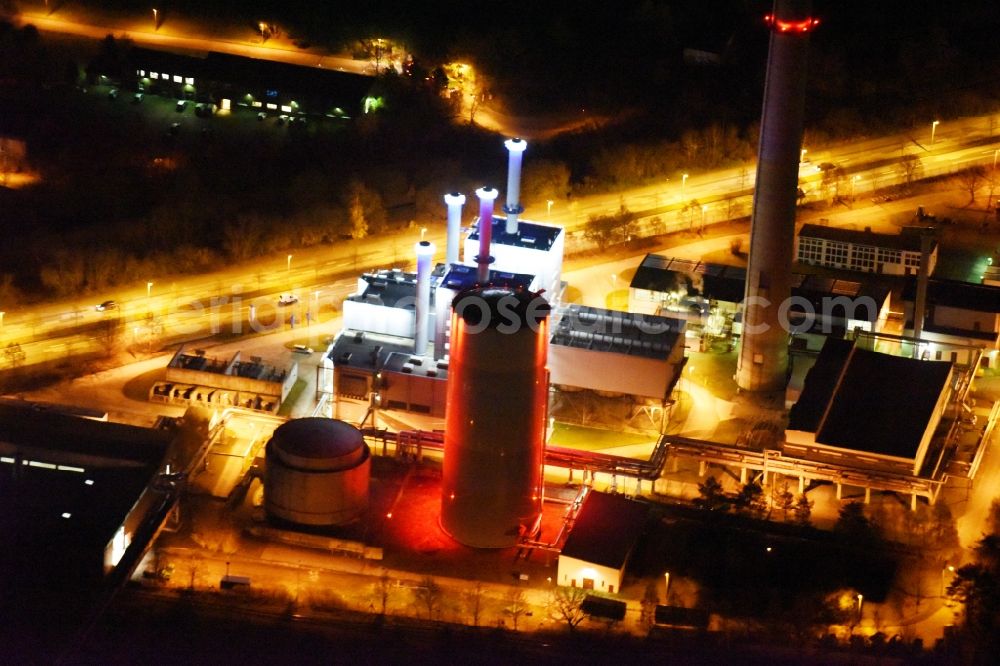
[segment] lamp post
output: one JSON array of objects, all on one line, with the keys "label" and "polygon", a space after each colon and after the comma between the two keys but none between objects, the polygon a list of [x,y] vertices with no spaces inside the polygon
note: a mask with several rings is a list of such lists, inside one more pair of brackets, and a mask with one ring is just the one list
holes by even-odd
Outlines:
[{"label": "lamp post", "polygon": [[949,564],[942,568],[941,575],[941,596],[944,597],[945,596],[946,586],[945,579],[949,573],[953,575],[955,572],[955,567]]},{"label": "lamp post", "polygon": [[158,28],[158,9],[156,8],[152,8],[153,19],[154,23],[154,31],[159,29]]},{"label": "lamp post", "polygon": [[669,605],[669,595],[670,575],[669,571],[664,573],[665,583],[665,590],[664,605]]},{"label": "lamp post", "polygon": [[857,610],[858,623],[860,626],[862,620],[863,598],[863,594],[859,593],[857,596],[857,603],[858,601]]},{"label": "lamp post", "polygon": [[993,167],[992,167],[995,171],[997,164],[997,158],[999,153],[1000,155],[1000,149],[996,149],[994,152],[993,161]]},{"label": "lamp post", "polygon": [[2,330],[3,326],[3,320],[5,313],[4,311],[0,311],[0,330]]},{"label": "lamp post", "polygon": [[851,180],[851,200],[853,204],[855,197],[855,187],[856,183],[860,180],[860,175],[854,175]]},{"label": "lamp post", "polygon": [[[550,199],[546,201],[547,205],[547,217],[551,217],[551,211],[554,201]],[[994,167],[995,165],[995,159],[994,161]]]},{"label": "lamp post", "polygon": [[936,120],[932,122],[931,140],[930,142],[932,146],[935,142],[936,129],[940,122],[940,121]]},{"label": "lamp post", "polygon": [[293,255],[288,253],[286,263],[286,277],[290,279],[290,268]]},{"label": "lamp post", "polygon": [[146,288],[147,286],[147,311],[151,311],[150,310],[151,289],[153,285],[153,281],[147,281]]},{"label": "lamp post", "polygon": [[422,227],[421,230],[420,239],[423,240],[424,240],[427,229],[426,227]]},{"label": "lamp post", "polygon": [[682,176],[682,196],[686,188],[686,180],[688,179],[689,175],[690,174],[684,173]]},{"label": "lamp post", "polygon": [[267,27],[266,23],[262,21],[258,23],[258,28],[261,34],[262,44],[266,42],[266,38],[265,33]]},{"label": "lamp post", "polygon": [[804,159],[807,152],[807,148],[802,148],[800,152],[800,163],[804,162]]}]

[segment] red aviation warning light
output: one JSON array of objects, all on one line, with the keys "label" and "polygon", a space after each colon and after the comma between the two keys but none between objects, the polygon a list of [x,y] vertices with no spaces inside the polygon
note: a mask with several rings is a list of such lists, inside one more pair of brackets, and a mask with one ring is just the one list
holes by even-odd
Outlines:
[{"label": "red aviation warning light", "polygon": [[782,33],[794,32],[801,33],[805,33],[809,32],[820,23],[820,20],[815,18],[809,18],[793,21],[777,18],[772,14],[767,14],[764,18],[766,24],[773,30]]}]

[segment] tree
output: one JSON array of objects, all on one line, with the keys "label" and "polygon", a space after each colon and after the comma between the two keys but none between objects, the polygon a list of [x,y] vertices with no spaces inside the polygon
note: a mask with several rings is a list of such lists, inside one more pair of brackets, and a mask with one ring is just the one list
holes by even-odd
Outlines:
[{"label": "tree", "polygon": [[354,239],[360,240],[367,237],[369,225],[366,219],[359,195],[356,193],[351,196],[348,208],[348,215],[349,235]]},{"label": "tree", "polygon": [[584,232],[585,238],[589,241],[597,244],[600,251],[603,252],[612,241],[619,224],[616,216],[602,215],[598,216],[589,216]]},{"label": "tree", "polygon": [[348,228],[347,232],[355,238],[363,238],[369,235],[376,235],[382,233],[387,227],[387,214],[381,196],[374,190],[357,180],[352,180],[348,185],[343,198],[348,214]]},{"label": "tree", "polygon": [[23,364],[26,358],[26,354],[19,343],[11,342],[4,349],[4,355],[5,359],[11,368],[16,368]]},{"label": "tree", "polygon": [[975,165],[966,168],[960,171],[957,176],[962,190],[969,193],[970,197],[968,205],[971,205],[975,203],[976,192],[982,184],[986,175],[986,169],[981,165]]},{"label": "tree", "polygon": [[483,586],[481,582],[477,582],[470,590],[466,591],[464,597],[466,609],[471,617],[474,626],[479,626],[482,612],[483,602]]},{"label": "tree", "polygon": [[796,501],[793,511],[796,524],[803,526],[807,526],[811,524],[811,511],[814,504],[805,494],[801,494]]},{"label": "tree", "polygon": [[513,628],[517,632],[518,626],[519,618],[526,613],[529,608],[523,590],[516,588],[512,588],[505,596],[505,605],[503,611],[504,615],[511,617]]},{"label": "tree", "polygon": [[916,155],[910,154],[904,154],[901,158],[897,168],[901,181],[907,189],[911,186],[914,181],[917,180],[922,172],[922,164],[920,160]]},{"label": "tree", "polygon": [[537,204],[542,204],[547,200],[562,200],[567,197],[571,189],[570,182],[571,174],[567,165],[560,161],[542,159],[529,161],[524,165],[521,192],[521,201]]},{"label": "tree", "polygon": [[733,501],[733,506],[738,513],[744,514],[759,518],[764,516],[767,511],[767,504],[762,487],[757,483],[752,481],[743,485]]},{"label": "tree", "polygon": [[795,507],[795,500],[794,496],[789,489],[789,485],[787,481],[783,481],[776,498],[775,504],[782,513],[782,520],[787,521],[789,512],[793,511]]},{"label": "tree", "polygon": [[656,582],[651,581],[646,585],[641,602],[641,623],[647,630],[652,627],[655,622],[655,609],[659,602]]},{"label": "tree", "polygon": [[962,647],[966,650],[969,663],[991,663],[990,657],[995,658],[996,652],[1000,647],[1000,534],[993,533],[984,537],[975,548],[977,562],[959,567],[947,589],[947,594],[964,605],[964,619],[962,630],[967,639]]},{"label": "tree", "polygon": [[262,249],[265,224],[257,215],[244,213],[236,216],[235,220],[227,223],[223,227],[223,248],[230,257],[237,261],[243,261],[259,255]]},{"label": "tree", "polygon": [[710,476],[705,482],[698,485],[699,497],[694,500],[695,505],[699,507],[710,511],[727,510],[730,503],[729,499],[725,494],[721,485],[714,476]]},{"label": "tree", "polygon": [[550,618],[556,621],[561,621],[566,623],[571,633],[575,631],[576,627],[585,619],[586,615],[582,609],[582,604],[588,594],[582,588],[558,586],[551,592],[548,611]]},{"label": "tree", "polygon": [[443,594],[443,590],[433,577],[429,576],[425,576],[420,582],[418,586],[414,588],[413,593],[417,601],[427,612],[427,619],[433,619],[440,609],[440,605]]}]

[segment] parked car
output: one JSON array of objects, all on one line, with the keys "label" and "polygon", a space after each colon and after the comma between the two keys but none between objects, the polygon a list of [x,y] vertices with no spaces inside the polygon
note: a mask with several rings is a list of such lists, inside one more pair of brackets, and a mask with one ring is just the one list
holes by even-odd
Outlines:
[{"label": "parked car", "polygon": [[175,107],[175,111],[179,112],[183,112],[185,109],[187,104],[187,100],[178,100]]},{"label": "parked car", "polygon": [[172,123],[168,131],[171,136],[174,136],[178,134],[180,127],[180,123],[174,122],[176,123]]},{"label": "parked car", "polygon": [[134,104],[138,104],[142,102],[144,98],[144,93],[142,92],[137,92],[133,95],[132,102]]},{"label": "parked car", "polygon": [[313,348],[304,345],[298,344],[293,346],[293,352],[295,353],[310,354],[314,353]]},{"label": "parked car", "polygon": [[95,311],[102,312],[115,309],[118,307],[116,302],[113,300],[107,300],[95,306]]},{"label": "parked car", "polygon": [[278,306],[285,306],[292,305],[298,302],[299,299],[293,294],[280,294],[278,301]]},{"label": "parked car", "polygon": [[109,99],[114,100],[118,98],[119,94],[119,90],[117,88],[113,88],[109,91],[108,95]]},{"label": "parked car", "polygon": [[257,120],[260,121],[264,121],[267,117],[267,116],[266,112],[259,112],[257,115]]}]

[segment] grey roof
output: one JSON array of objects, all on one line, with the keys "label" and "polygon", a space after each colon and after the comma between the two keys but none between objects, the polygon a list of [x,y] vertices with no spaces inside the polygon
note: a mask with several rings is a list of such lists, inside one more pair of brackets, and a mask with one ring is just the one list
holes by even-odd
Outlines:
[{"label": "grey roof", "polygon": [[413,343],[411,339],[369,333],[345,328],[337,338],[328,356],[335,365],[344,365],[370,371],[380,369],[392,352],[412,353]]},{"label": "grey roof", "polygon": [[448,362],[444,360],[435,361],[429,357],[416,356],[408,352],[391,352],[387,356],[382,366],[383,372],[395,372],[417,376],[442,379],[447,379]]},{"label": "grey roof", "polygon": [[619,569],[624,566],[643,530],[648,512],[648,505],[624,497],[591,490],[587,495],[561,552],[565,556],[587,562]]},{"label": "grey roof", "polygon": [[827,413],[816,436],[817,442],[843,448],[905,458],[916,458],[921,439],[950,376],[952,362],[926,361],[874,352],[856,348],[851,355],[835,390]]},{"label": "grey roof", "polygon": [[[506,218],[494,216],[491,240],[495,244],[521,247],[549,251],[564,229],[560,227],[519,220],[517,233],[509,235],[506,231]],[[478,222],[468,238],[474,240],[479,240]]]},{"label": "grey roof", "polygon": [[[921,234],[905,230],[899,234],[888,234],[873,232],[869,230],[861,231],[820,225],[806,224],[801,227],[798,235],[800,239],[806,237],[848,243],[906,251],[921,252]],[[936,239],[931,247],[936,246]]]},{"label": "grey roof", "polygon": [[[457,292],[474,287],[478,282],[478,268],[474,266],[469,266],[462,264],[452,264],[439,285]],[[529,289],[534,276],[526,274],[520,274],[494,270],[489,270],[489,280],[492,285],[499,286],[504,286],[514,289]]]},{"label": "grey roof", "polygon": [[658,359],[667,359],[685,329],[685,321],[675,318],[614,311],[573,304],[557,309],[557,322],[550,339],[551,344]]}]

